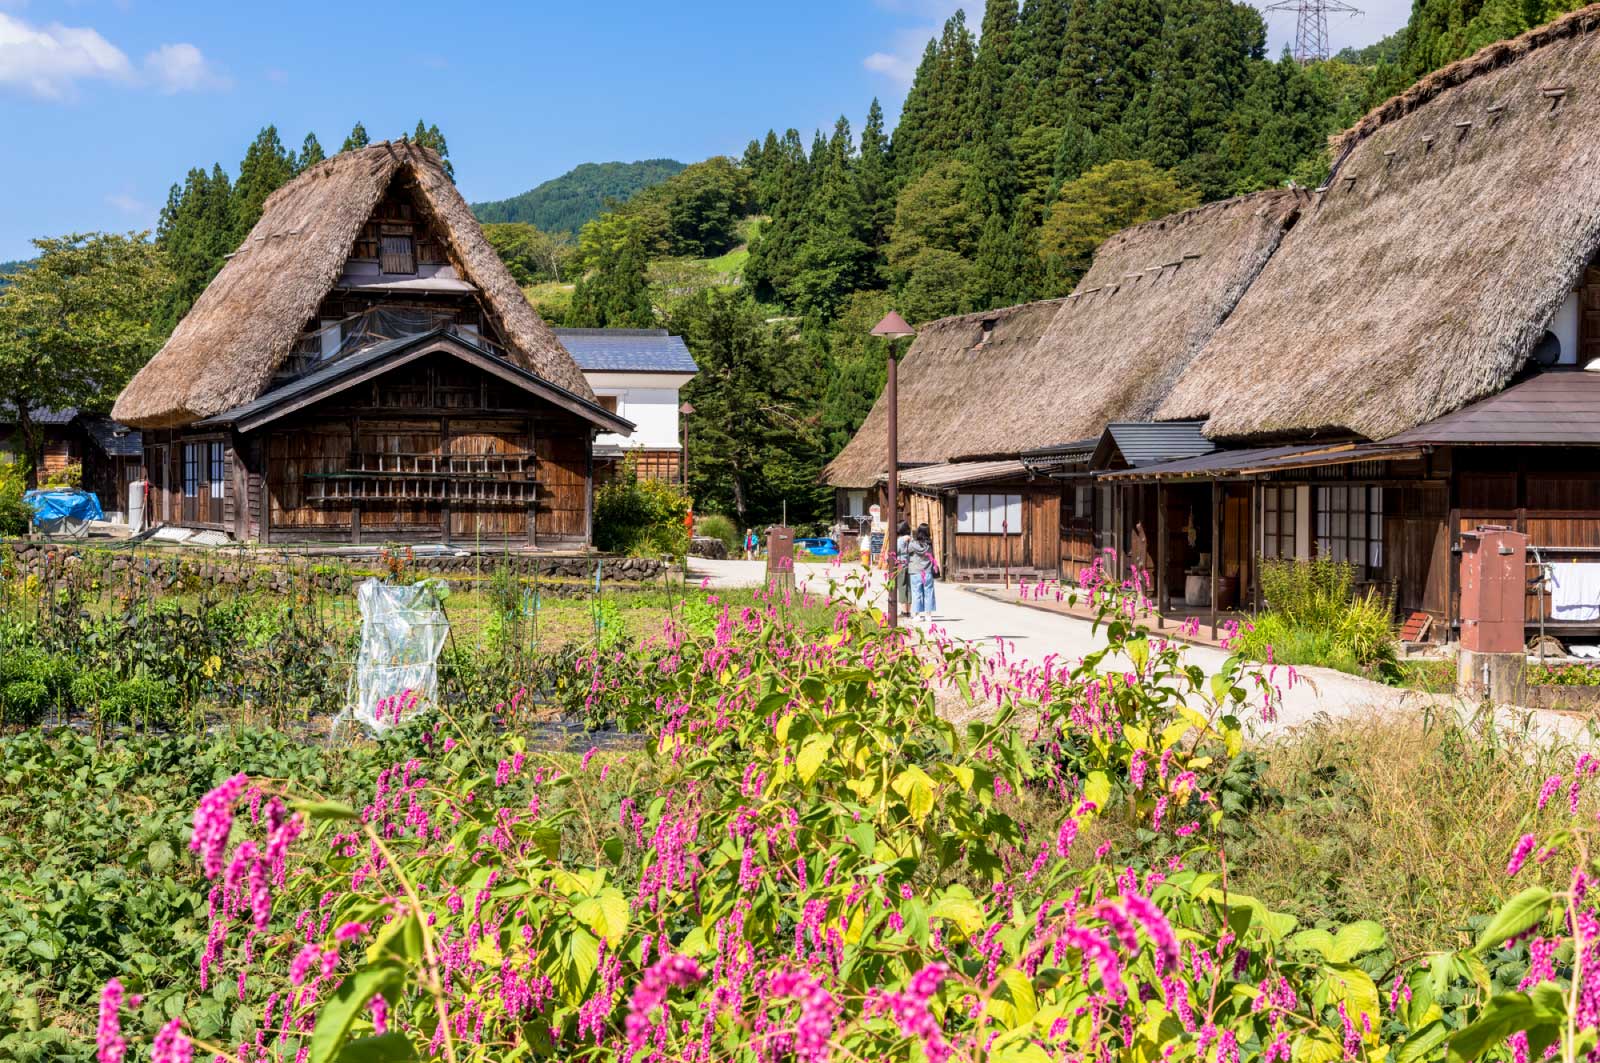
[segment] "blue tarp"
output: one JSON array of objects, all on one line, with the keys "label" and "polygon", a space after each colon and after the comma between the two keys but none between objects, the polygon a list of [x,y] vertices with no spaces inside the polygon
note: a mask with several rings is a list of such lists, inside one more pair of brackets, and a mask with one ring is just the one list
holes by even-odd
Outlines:
[{"label": "blue tarp", "polygon": [[839,552],[838,544],[831,538],[817,537],[819,538],[802,538],[795,541],[797,545],[813,556],[824,557],[838,556]]},{"label": "blue tarp", "polygon": [[34,523],[41,525],[51,521],[66,520],[78,523],[91,520],[104,520],[104,515],[97,496],[91,492],[57,489],[26,491],[22,500],[34,510]]}]

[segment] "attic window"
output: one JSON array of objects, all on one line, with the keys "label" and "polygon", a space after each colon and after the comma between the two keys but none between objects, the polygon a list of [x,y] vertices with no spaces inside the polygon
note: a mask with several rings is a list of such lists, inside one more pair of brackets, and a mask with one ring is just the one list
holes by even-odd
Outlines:
[{"label": "attic window", "polygon": [[416,274],[416,259],[414,237],[407,235],[384,235],[381,242],[381,271],[385,274]]},{"label": "attic window", "polygon": [[981,333],[978,341],[973,347],[980,347],[988,342],[994,330],[997,320],[996,318],[984,318],[981,323]]}]

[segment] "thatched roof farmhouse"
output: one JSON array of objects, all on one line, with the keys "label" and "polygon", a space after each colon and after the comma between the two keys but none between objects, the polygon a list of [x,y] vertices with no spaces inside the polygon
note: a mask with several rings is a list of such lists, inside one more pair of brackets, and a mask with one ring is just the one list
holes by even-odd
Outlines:
[{"label": "thatched roof farmhouse", "polygon": [[586,545],[591,531],[594,439],[597,431],[626,436],[634,426],[597,398],[571,355],[532,309],[431,150],[400,140],[340,154],[309,169],[268,198],[260,220],[154,358],[135,377],[114,405],[115,417],[142,430],[153,520],[262,540],[491,541],[527,547]]},{"label": "thatched roof farmhouse", "polygon": [[594,398],[575,362],[529,304],[431,149],[399,140],[341,153],[309,169],[266,199],[260,220],[175,330],[161,351],[139,372],[118,399],[112,417],[140,428],[172,427],[217,414],[259,396],[343,274],[358,237],[393,183],[404,184],[441,238],[453,277],[478,290],[510,361],[585,400]]},{"label": "thatched roof farmhouse", "polygon": [[1160,418],[1209,418],[1207,433],[1217,439],[1272,439],[1317,433],[1383,439],[1496,392],[1517,376],[1600,246],[1600,9],[1597,4],[1442,69],[1378,108],[1335,141],[1335,171],[1225,324],[1161,406]]},{"label": "thatched roof farmhouse", "polygon": [[[1108,422],[1149,419],[1176,379],[1234,305],[1293,222],[1304,196],[1291,191],[1268,191],[1208,205],[1129,228],[1109,238],[1097,252],[1091,268],[1069,297],[942,319],[921,327],[899,370],[900,460],[907,465],[999,457],[1097,435]],[[829,483],[842,487],[870,486],[884,470],[885,407],[881,397],[856,435],[824,473]]]}]

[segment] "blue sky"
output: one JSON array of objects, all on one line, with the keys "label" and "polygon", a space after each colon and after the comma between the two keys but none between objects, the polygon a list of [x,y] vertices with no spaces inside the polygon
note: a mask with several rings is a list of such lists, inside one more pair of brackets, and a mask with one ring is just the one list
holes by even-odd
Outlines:
[{"label": "blue sky", "polygon": [[[843,112],[858,130],[872,96],[880,96],[892,122],[921,48],[960,0],[727,0],[492,3],[315,3],[237,4],[212,0],[0,0],[0,260],[27,256],[32,235],[151,228],[168,186],[192,166],[220,161],[232,172],[259,127],[273,122],[291,147],[313,130],[331,152],[358,119],[377,137],[400,135],[422,117],[446,133],[462,190],[471,201],[511,196],[585,161],[671,157],[690,162],[717,153],[735,153],[769,127],[826,128]],[[1334,46],[1369,43],[1405,22],[1409,0],[1373,0],[1362,17],[1331,20]],[[1293,34],[1293,16],[1269,19],[1274,52]],[[965,5],[974,24],[982,17],[980,1]]]}]

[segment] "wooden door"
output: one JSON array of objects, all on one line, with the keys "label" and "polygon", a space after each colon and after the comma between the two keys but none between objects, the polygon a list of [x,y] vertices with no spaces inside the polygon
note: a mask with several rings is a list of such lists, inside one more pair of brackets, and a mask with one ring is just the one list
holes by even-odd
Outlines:
[{"label": "wooden door", "polygon": [[468,542],[480,539],[524,538],[527,533],[528,498],[521,460],[530,453],[529,429],[526,420],[468,420],[452,418],[449,439],[449,455],[459,468],[475,470],[457,491],[458,497],[452,500],[450,533],[454,541]]},{"label": "wooden door", "polygon": [[1579,294],[1579,320],[1578,362],[1580,366],[1600,357],[1600,269],[1592,265],[1585,270]]},{"label": "wooden door", "polygon": [[147,504],[150,510],[145,518],[148,523],[160,522],[169,524],[172,518],[169,491],[169,448],[165,445],[153,445],[148,451],[150,457],[149,476],[150,486]]}]

